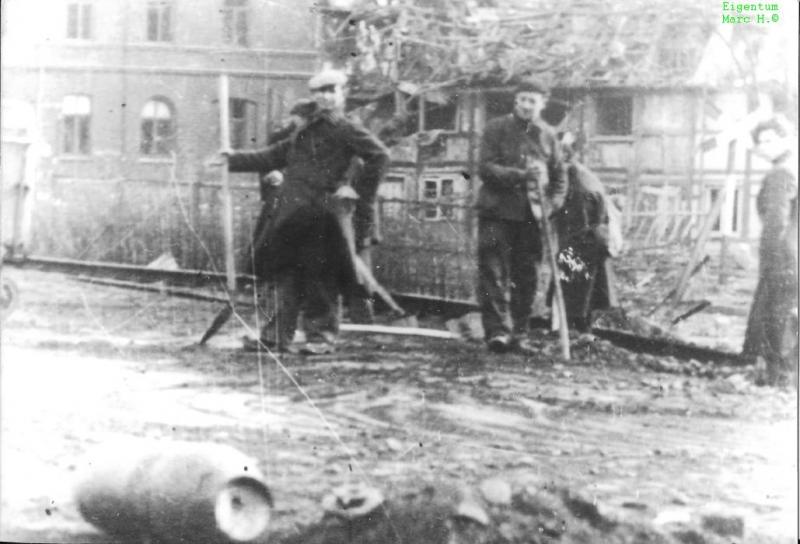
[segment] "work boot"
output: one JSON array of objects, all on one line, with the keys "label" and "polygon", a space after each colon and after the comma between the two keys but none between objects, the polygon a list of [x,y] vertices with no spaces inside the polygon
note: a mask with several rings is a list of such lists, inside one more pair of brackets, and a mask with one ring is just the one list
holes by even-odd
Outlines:
[{"label": "work boot", "polygon": [[334,353],[335,349],[334,345],[328,342],[307,342],[300,347],[300,353],[304,355],[321,355]]},{"label": "work boot", "polygon": [[509,351],[511,347],[511,337],[507,334],[502,333],[492,336],[487,342],[487,346],[490,351],[496,353],[504,353]]},{"label": "work boot", "polygon": [[526,338],[518,338],[513,343],[513,351],[520,354],[533,356],[538,354],[541,352],[541,348],[533,343],[530,339]]}]

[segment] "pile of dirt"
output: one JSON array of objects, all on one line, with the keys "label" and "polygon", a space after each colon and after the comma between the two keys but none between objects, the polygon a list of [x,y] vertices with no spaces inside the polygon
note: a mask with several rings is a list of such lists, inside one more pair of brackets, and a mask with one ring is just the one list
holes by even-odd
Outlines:
[{"label": "pile of dirt", "polygon": [[269,540],[281,544],[391,544],[410,543],[447,544],[586,544],[590,543],[621,544],[727,544],[744,536],[744,520],[738,516],[721,514],[691,515],[676,509],[661,516],[658,527],[635,519],[637,510],[646,509],[646,505],[633,502],[625,504],[631,515],[604,513],[600,505],[564,487],[545,481],[534,473],[515,476],[513,485],[502,479],[494,478],[481,482],[476,489],[450,487],[446,484],[416,486],[417,491],[410,491],[385,502],[368,514],[354,518],[327,513],[317,523],[294,530],[291,534],[273,534]]}]

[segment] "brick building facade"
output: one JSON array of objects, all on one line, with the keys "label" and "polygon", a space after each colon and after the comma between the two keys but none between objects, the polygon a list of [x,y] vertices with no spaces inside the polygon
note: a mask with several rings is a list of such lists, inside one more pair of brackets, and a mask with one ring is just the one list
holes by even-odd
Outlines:
[{"label": "brick building facade", "polygon": [[189,182],[206,176],[203,163],[219,146],[218,78],[223,73],[230,75],[231,138],[235,148],[263,146],[270,126],[280,122],[293,102],[305,94],[305,81],[318,66],[317,16],[309,0],[11,0],[3,2],[2,96],[5,103],[24,103],[34,110],[40,136],[51,148],[53,178],[94,179],[164,180],[172,177]]}]

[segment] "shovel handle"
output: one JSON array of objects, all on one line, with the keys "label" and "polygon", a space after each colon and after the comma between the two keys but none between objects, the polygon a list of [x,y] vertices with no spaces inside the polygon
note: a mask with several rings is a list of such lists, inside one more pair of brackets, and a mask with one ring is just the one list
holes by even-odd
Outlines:
[{"label": "shovel handle", "polygon": [[543,186],[538,181],[535,183],[539,198],[542,214],[541,223],[544,236],[547,255],[552,274],[554,289],[554,300],[557,306],[553,311],[558,311],[559,323],[559,332],[562,355],[564,360],[570,360],[570,354],[569,335],[563,293],[560,282],[557,264],[556,252],[551,233],[549,221],[550,212]]}]

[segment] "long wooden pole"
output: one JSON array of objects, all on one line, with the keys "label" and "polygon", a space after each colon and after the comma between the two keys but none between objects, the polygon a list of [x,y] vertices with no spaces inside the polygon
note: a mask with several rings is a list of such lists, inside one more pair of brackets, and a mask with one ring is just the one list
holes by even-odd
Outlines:
[{"label": "long wooden pole", "polygon": [[[222,216],[223,226],[225,261],[225,267],[228,291],[234,292],[236,288],[236,275],[234,261],[233,207],[232,196],[230,186],[227,157],[222,164],[221,181]],[[221,149],[225,150],[229,149],[230,143],[229,120],[229,82],[227,74],[221,74],[219,80],[219,85],[220,139]]]},{"label": "long wooden pole", "polygon": [[543,234],[545,239],[547,256],[551,270],[554,289],[554,303],[553,312],[558,312],[560,341],[563,360],[570,360],[570,348],[568,327],[566,311],[563,294],[560,282],[556,256],[556,250],[553,238],[551,234],[549,220],[550,212],[542,182],[537,180],[536,185],[541,207],[541,222]]}]

